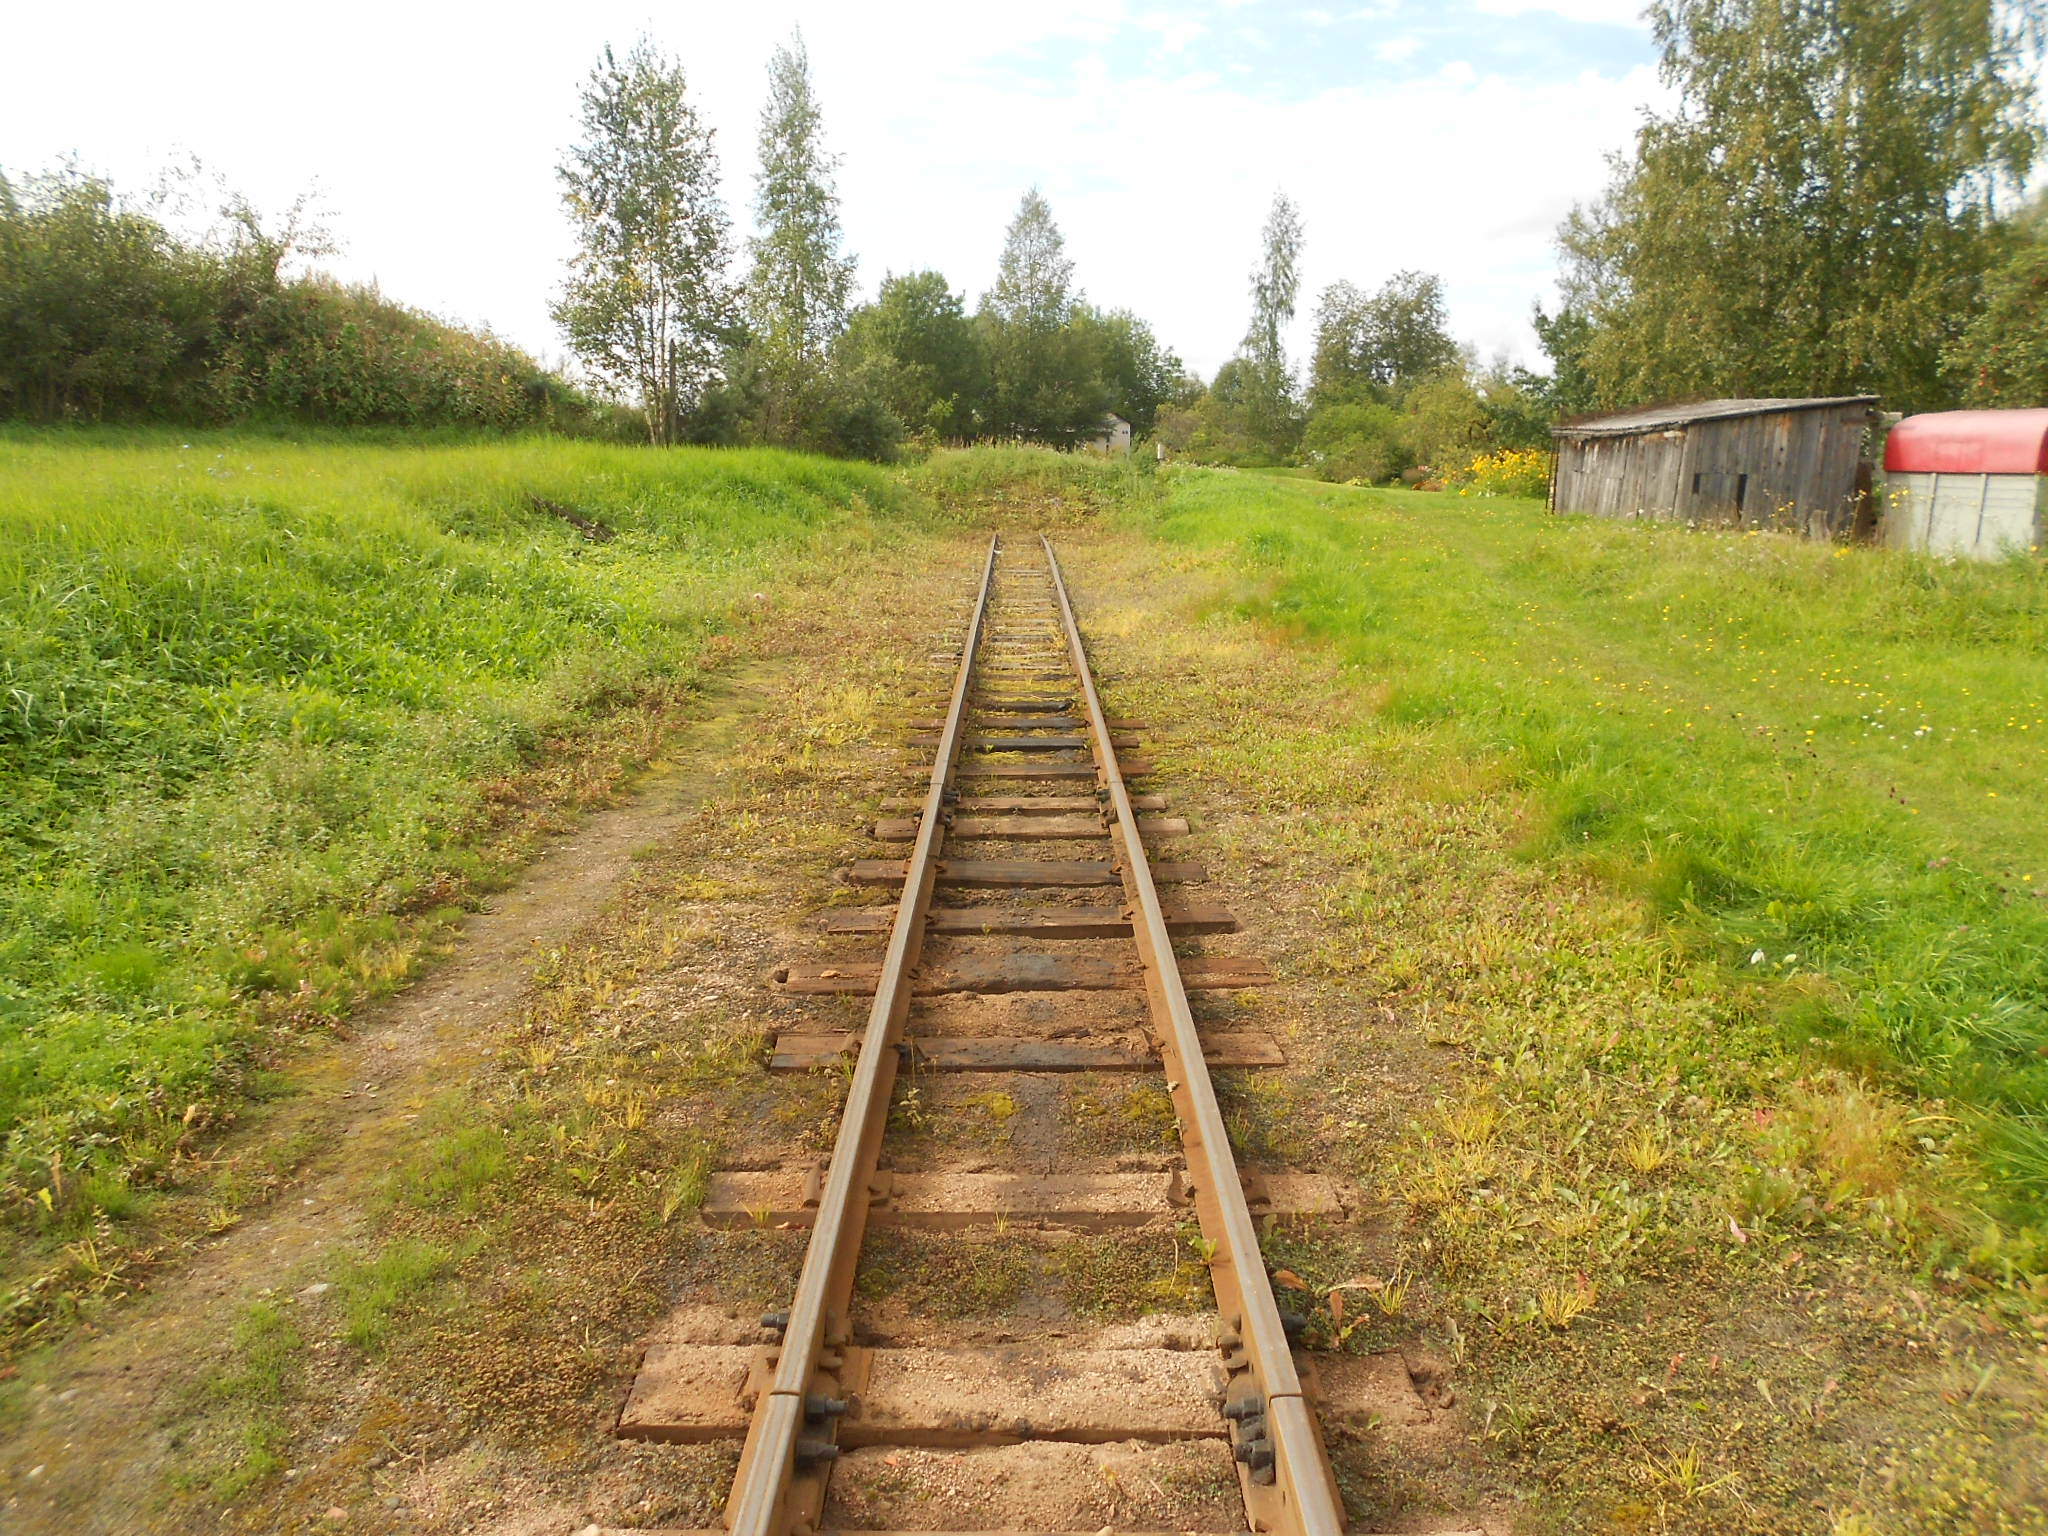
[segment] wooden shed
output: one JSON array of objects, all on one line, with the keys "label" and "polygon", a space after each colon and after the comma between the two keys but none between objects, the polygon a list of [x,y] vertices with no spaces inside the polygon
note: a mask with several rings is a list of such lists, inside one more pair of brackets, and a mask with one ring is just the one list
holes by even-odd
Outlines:
[{"label": "wooden shed", "polygon": [[1875,420],[1876,396],[1805,399],[1724,399],[1658,407],[1564,424],[1552,430],[1557,450],[1549,503],[1553,512],[1795,529],[1808,536],[1830,538],[1868,533],[1871,472],[1866,446]]},{"label": "wooden shed", "polygon": [[1885,541],[1892,546],[1940,554],[1992,559],[2016,550],[2038,549],[2048,531],[2048,409],[1940,411],[1907,417],[1891,430],[1886,443]]}]

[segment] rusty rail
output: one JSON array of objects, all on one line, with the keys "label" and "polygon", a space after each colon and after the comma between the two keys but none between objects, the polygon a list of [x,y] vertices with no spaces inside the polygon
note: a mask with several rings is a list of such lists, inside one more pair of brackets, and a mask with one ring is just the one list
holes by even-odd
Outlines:
[{"label": "rusty rail", "polygon": [[1049,539],[1041,538],[1087,725],[1145,979],[1151,1018],[1164,1058],[1210,1270],[1224,1328],[1225,1363],[1232,1375],[1224,1395],[1251,1529],[1289,1536],[1342,1536],[1343,1509],[1315,1416],[1306,1399],[1267,1273],[1145,849],[1063,575]]},{"label": "rusty rail", "polygon": [[945,815],[1000,547],[999,535],[990,541],[899,902],[796,1292],[767,1389],[760,1396],[751,1419],[726,1516],[733,1536],[777,1536],[816,1525],[822,1506],[825,1480],[818,1470],[836,1453],[831,1439],[834,1408],[844,1411],[836,1373],[840,1351],[850,1342],[848,1310],[911,997],[910,976],[920,958],[946,819]]}]

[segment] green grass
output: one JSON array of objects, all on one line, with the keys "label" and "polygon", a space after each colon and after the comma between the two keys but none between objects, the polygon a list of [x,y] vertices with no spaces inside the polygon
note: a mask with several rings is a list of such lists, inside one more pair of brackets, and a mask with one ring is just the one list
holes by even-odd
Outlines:
[{"label": "green grass", "polygon": [[[775,589],[922,504],[899,478],[874,468],[766,451],[655,451],[544,439],[434,444],[135,432],[0,434],[0,1197],[26,1225],[75,1232],[127,1182],[157,1177],[172,1146],[241,1099],[264,1026],[316,1024],[406,973],[420,926],[493,874],[483,847],[535,764],[687,689],[712,636],[748,623],[755,587]],[[617,532],[598,544],[529,505],[531,494],[577,509]],[[607,748],[614,767],[634,751],[623,739]]]},{"label": "green grass", "polygon": [[174,1474],[173,1484],[204,1489],[221,1501],[231,1500],[284,1467],[283,1452],[291,1437],[285,1406],[303,1374],[305,1341],[284,1307],[266,1299],[250,1305],[235,1322],[229,1334],[230,1349],[221,1367],[204,1378],[192,1407],[216,1419],[215,1432],[207,1438],[212,1455],[200,1457]]},{"label": "green grass", "polygon": [[424,1240],[405,1238],[393,1242],[369,1262],[350,1263],[337,1274],[344,1319],[342,1337],[355,1348],[368,1352],[376,1350],[399,1319],[418,1304],[426,1291],[455,1268],[463,1255]]},{"label": "green grass", "polygon": [[1388,729],[1430,750],[1495,765],[1528,803],[1524,853],[1589,868],[1639,895],[1693,953],[1719,962],[1732,987],[1755,985],[1784,1053],[1808,1052],[1946,1102],[1972,1123],[1996,1180],[1977,1194],[2025,1220],[2048,1207],[2048,899],[2048,567],[2033,558],[1996,565],[1947,564],[1875,549],[1834,549],[1776,537],[1551,518],[1538,503],[1302,485],[1274,478],[1180,470],[1160,507],[1140,514],[1155,538],[1232,562],[1237,612],[1337,650]]},{"label": "green grass", "polygon": [[1113,457],[1063,452],[1040,446],[1021,444],[941,451],[906,472],[906,479],[920,490],[946,503],[998,510],[1008,504],[1028,505],[1039,520],[1064,503],[1077,512],[1134,505],[1152,498],[1156,487],[1156,465],[1144,456]]}]

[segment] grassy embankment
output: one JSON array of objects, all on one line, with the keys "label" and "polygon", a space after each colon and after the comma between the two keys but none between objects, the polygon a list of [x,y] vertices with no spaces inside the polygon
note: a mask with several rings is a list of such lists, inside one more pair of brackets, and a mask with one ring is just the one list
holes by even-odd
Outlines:
[{"label": "grassy embankment", "polygon": [[[1907,1139],[1935,1158],[1967,1147],[1959,1208],[1944,1219],[1949,1260],[1996,1274],[2041,1267],[2048,1193],[2048,677],[2048,566],[2029,558],[1992,566],[1942,564],[1871,549],[1833,550],[1772,537],[1551,519],[1537,503],[1302,486],[1261,476],[1179,475],[1149,528],[1160,540],[1231,561],[1236,612],[1334,647],[1377,702],[1378,733],[1425,783],[1449,763],[1485,762],[1526,802],[1523,854],[1585,868],[1637,895],[1675,942],[1663,959],[1677,988],[1715,997],[1713,1034],[1660,1042],[1657,1050],[1707,1073],[1833,1065],[1922,1099]],[[1738,1221],[1765,1224],[1830,1197],[1801,1180],[1753,1170],[1731,1206]],[[1569,987],[1572,960],[1558,955],[1548,982]],[[1371,912],[1349,912],[1353,938],[1372,932]],[[1971,1207],[1999,1219],[2004,1236],[1986,1231]]]},{"label": "grassy embankment", "polygon": [[[907,513],[917,498],[879,469],[768,453],[651,452],[540,440],[428,447],[215,436],[81,434],[0,438],[0,1187],[18,1259],[136,1212],[143,1188],[173,1177],[183,1148],[245,1099],[278,1037],[338,1019],[352,1003],[402,981],[435,931],[514,863],[546,808],[594,803],[656,739],[658,722],[747,615],[750,595],[876,534],[868,513]],[[527,501],[533,493],[603,522],[617,537],[597,543]],[[18,1291],[7,1306],[41,1311],[45,1301]]]}]

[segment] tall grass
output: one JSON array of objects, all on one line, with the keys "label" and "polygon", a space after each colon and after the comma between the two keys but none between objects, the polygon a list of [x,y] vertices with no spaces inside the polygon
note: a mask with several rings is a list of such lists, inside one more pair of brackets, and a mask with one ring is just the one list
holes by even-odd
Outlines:
[{"label": "tall grass", "polygon": [[1769,1000],[1785,1050],[1812,1050],[1937,1097],[1977,1120],[2004,1198],[2021,1214],[2048,1209],[2048,569],[2034,557],[1994,565],[1948,564],[1876,549],[1834,549],[1781,538],[1549,517],[1539,503],[1313,487],[1262,478],[1181,472],[1149,526],[1160,539],[1230,551],[1241,577],[1237,607],[1275,626],[1337,647],[1393,727],[1457,754],[1490,758],[1529,798],[1528,854],[1583,863],[1636,890],[1687,944],[1710,951]]},{"label": "tall grass", "polygon": [[1049,504],[1069,503],[1078,512],[1135,506],[1157,493],[1154,463],[1140,456],[1103,456],[1017,443],[938,451],[907,473],[908,481],[929,495],[952,506],[994,510],[1010,504],[1028,504],[1041,511]]},{"label": "tall grass", "polygon": [[[247,1070],[254,1017],[331,1009],[403,962],[397,918],[442,900],[475,870],[474,836],[511,776],[556,736],[573,734],[628,702],[660,700],[688,682],[705,641],[832,530],[915,505],[901,482],[874,468],[766,452],[653,451],[546,440],[426,447],[294,444],[248,436],[14,435],[0,438],[0,1134],[0,1194],[51,1222],[157,1167],[185,1128],[231,1103]],[[598,544],[528,502],[534,494],[604,522],[617,536]]]}]

